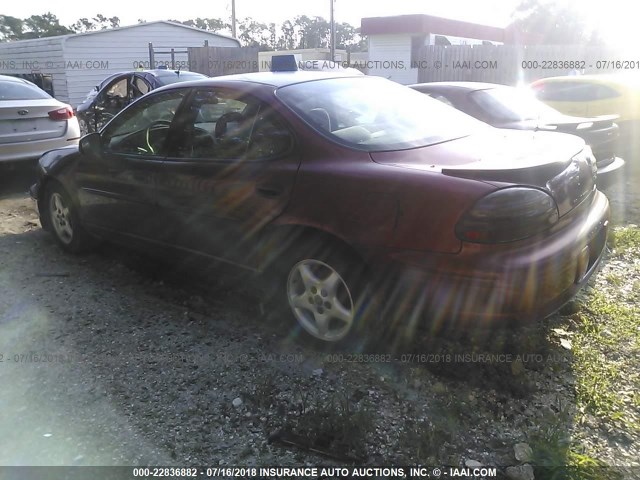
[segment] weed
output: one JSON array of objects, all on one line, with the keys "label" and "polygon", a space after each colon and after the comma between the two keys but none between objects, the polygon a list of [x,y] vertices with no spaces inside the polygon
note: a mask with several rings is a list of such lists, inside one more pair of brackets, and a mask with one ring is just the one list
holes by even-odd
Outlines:
[{"label": "weed", "polygon": [[614,250],[614,254],[618,256],[623,254],[632,249],[640,248],[640,227],[631,224],[630,226],[614,229],[610,235],[608,240],[609,244]]}]

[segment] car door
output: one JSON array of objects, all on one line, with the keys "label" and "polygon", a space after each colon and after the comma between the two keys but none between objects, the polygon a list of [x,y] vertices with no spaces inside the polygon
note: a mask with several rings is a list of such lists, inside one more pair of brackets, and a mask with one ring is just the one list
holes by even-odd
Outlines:
[{"label": "car door", "polygon": [[99,92],[93,101],[90,110],[89,117],[89,128],[93,131],[98,131],[125,107],[129,104],[130,78],[130,74],[124,74],[115,78]]},{"label": "car door", "polygon": [[100,133],[101,155],[97,158],[83,157],[76,170],[76,179],[82,220],[89,228],[97,229],[107,236],[126,236],[148,240],[156,238],[164,223],[158,215],[157,196],[157,179],[166,151],[166,143],[171,123],[187,92],[185,89],[174,89],[143,98],[121,114]]},{"label": "car door", "polygon": [[254,97],[229,89],[202,88],[194,91],[175,132],[179,132],[179,137],[170,142],[172,147],[164,163],[160,179],[159,203],[167,222],[166,240],[184,250],[199,252],[227,262],[252,267],[257,265],[263,228],[284,210],[288,202],[300,161],[294,147],[294,138],[288,125],[269,104]]}]

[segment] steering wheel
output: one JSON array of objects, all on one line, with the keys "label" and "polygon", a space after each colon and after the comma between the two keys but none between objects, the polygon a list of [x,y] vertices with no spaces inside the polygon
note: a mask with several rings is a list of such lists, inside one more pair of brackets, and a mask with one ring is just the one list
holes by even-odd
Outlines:
[{"label": "steering wheel", "polygon": [[225,133],[229,122],[240,122],[244,120],[244,116],[238,112],[227,112],[218,118],[216,122],[214,135],[216,139],[220,139]]},{"label": "steering wheel", "polygon": [[162,119],[161,120],[157,120],[148,125],[145,131],[145,139],[146,145],[148,148],[147,154],[148,153],[154,154],[155,152],[154,148],[150,145],[150,132],[154,129],[163,126],[169,127],[171,125],[171,121]]}]

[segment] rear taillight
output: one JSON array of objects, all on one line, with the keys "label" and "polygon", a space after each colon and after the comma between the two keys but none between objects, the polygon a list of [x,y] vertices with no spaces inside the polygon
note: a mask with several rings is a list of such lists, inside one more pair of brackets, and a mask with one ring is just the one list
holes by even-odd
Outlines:
[{"label": "rear taillight", "polygon": [[56,121],[67,120],[75,116],[73,110],[69,105],[64,107],[50,111],[48,113],[49,118]]},{"label": "rear taillight", "polygon": [[547,193],[539,189],[528,187],[510,187],[493,192],[477,201],[471,209],[466,212],[456,226],[456,234],[461,240],[476,243],[500,243],[516,241],[535,235],[547,229],[559,220],[558,210],[554,199]]}]

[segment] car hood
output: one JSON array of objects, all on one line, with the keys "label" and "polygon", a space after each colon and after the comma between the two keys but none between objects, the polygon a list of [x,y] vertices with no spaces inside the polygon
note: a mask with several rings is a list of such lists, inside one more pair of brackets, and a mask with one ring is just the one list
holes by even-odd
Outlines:
[{"label": "car hood", "polygon": [[487,182],[500,186],[507,184],[517,184],[537,186],[546,190],[555,198],[560,215],[567,213],[595,188],[595,161],[585,148],[585,142],[577,136],[557,133],[518,131],[501,131],[493,128],[491,131],[416,149],[391,152],[375,152],[370,155],[375,162],[396,167],[426,171]]}]

